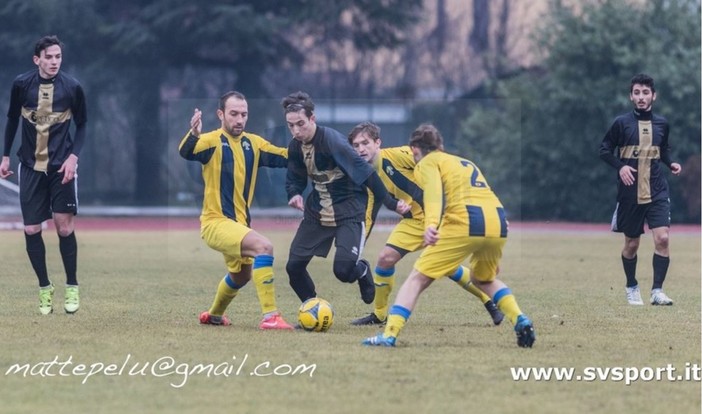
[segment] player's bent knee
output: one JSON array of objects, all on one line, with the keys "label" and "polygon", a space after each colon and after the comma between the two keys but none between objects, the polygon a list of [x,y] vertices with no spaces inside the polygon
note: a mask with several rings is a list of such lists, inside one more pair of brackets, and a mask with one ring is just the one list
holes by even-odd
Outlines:
[{"label": "player's bent knee", "polygon": [[352,283],[356,281],[357,277],[354,273],[356,267],[356,263],[349,261],[342,261],[338,262],[335,262],[333,266],[333,272],[336,278],[341,281],[345,283]]},{"label": "player's bent knee", "polygon": [[292,283],[293,278],[297,275],[303,274],[305,270],[306,266],[303,262],[292,261],[288,261],[286,264],[286,271]]}]

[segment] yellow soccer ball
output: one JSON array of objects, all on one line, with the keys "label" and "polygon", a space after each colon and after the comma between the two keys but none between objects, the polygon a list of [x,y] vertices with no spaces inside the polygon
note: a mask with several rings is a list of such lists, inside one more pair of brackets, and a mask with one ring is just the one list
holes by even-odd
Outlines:
[{"label": "yellow soccer ball", "polygon": [[325,332],[332,326],[334,318],[334,312],[330,303],[323,299],[314,297],[307,300],[300,306],[298,313],[298,323],[305,331]]}]

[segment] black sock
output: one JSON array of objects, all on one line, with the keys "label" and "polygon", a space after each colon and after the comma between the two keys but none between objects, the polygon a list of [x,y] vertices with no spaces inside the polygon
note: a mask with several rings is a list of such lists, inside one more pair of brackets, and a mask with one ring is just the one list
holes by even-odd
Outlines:
[{"label": "black sock", "polygon": [[289,277],[289,282],[291,287],[297,295],[299,299],[303,302],[311,298],[316,297],[316,291],[314,283],[306,268],[311,259],[312,258],[290,258],[285,267]]},{"label": "black sock", "polygon": [[73,232],[67,236],[59,236],[59,246],[66,275],[66,285],[78,285],[76,273],[77,273],[77,243],[75,233]]},{"label": "black sock", "polygon": [[626,287],[632,287],[638,285],[636,278],[637,255],[632,258],[633,259],[628,259],[623,256],[621,257],[625,274],[627,280]]},{"label": "black sock", "polygon": [[50,285],[46,263],[45,245],[44,244],[41,232],[31,235],[25,234],[26,248],[30,261],[38,279],[40,287],[46,287]]},{"label": "black sock", "polygon": [[366,261],[362,260],[359,260],[355,268],[355,272],[354,273],[356,276],[356,280],[357,280],[364,276],[371,271]]},{"label": "black sock", "polygon": [[654,253],[653,258],[653,284],[652,289],[661,289],[664,281],[666,277],[670,261],[669,257],[665,257]]}]

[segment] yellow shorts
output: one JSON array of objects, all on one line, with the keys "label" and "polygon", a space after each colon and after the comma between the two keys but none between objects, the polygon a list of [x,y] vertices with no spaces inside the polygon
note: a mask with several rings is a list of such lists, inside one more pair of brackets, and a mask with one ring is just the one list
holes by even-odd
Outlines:
[{"label": "yellow shorts", "polygon": [[242,224],[227,218],[222,218],[218,219],[209,219],[201,225],[201,237],[209,247],[223,254],[228,271],[232,273],[240,272],[242,264],[253,264],[253,257],[241,257],[241,244],[244,238],[252,229]]},{"label": "yellow shorts", "polygon": [[503,248],[506,243],[507,238],[468,236],[464,225],[440,226],[439,239],[435,246],[427,246],[415,263],[414,268],[423,274],[431,278],[436,279],[452,274],[462,264],[464,260],[470,256],[469,268],[477,280],[487,282],[495,279],[502,254]]},{"label": "yellow shorts", "polygon": [[421,220],[410,218],[404,218],[394,227],[385,244],[401,249],[400,253],[408,253],[418,251],[423,247],[424,227],[423,219]]}]

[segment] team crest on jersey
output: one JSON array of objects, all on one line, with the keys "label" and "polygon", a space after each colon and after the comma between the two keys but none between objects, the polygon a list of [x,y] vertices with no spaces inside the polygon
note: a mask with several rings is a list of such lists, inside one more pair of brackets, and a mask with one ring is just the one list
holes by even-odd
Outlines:
[{"label": "team crest on jersey", "polygon": [[245,141],[241,143],[243,144],[242,145],[246,151],[250,151],[251,149],[251,144],[249,142]]},{"label": "team crest on jersey", "polygon": [[387,166],[386,169],[386,174],[389,176],[393,176],[395,171],[394,170],[392,166]]},{"label": "team crest on jersey", "polygon": [[357,256],[358,256],[358,248],[355,246],[353,246],[352,251],[353,254]]}]

